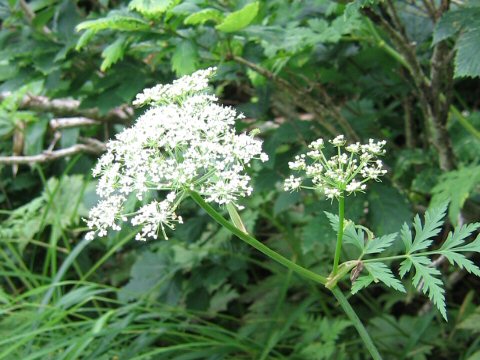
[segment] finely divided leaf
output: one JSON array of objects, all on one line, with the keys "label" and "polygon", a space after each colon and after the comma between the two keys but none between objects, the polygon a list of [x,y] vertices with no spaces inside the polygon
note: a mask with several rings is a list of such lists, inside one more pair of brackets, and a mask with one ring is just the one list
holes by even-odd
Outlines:
[{"label": "finely divided leaf", "polygon": [[449,260],[449,261],[452,265],[456,265],[460,267],[461,269],[465,269],[468,272],[480,277],[480,270],[472,261],[467,258],[462,254],[451,251],[446,251],[441,253]]},{"label": "finely divided leaf", "polygon": [[412,235],[411,231],[409,227],[406,223],[404,223],[400,232],[402,241],[403,241],[405,247],[406,253],[410,253],[410,252],[412,245],[413,242]]},{"label": "finely divided leaf", "polygon": [[354,294],[361,290],[361,289],[365,288],[371,284],[374,280],[373,276],[370,274],[362,276],[360,276],[352,285],[351,289],[351,293]]},{"label": "finely divided leaf", "polygon": [[446,321],[447,320],[446,309],[443,284],[442,280],[437,277],[441,275],[440,271],[436,268],[431,266],[431,261],[428,257],[422,256],[418,257],[411,257],[410,260],[413,264],[415,269],[415,274],[412,281],[413,285],[417,288],[421,284],[421,289],[423,293],[428,295],[429,298],[438,309]]},{"label": "finely divided leaf", "polygon": [[399,270],[399,274],[402,279],[410,270],[413,264],[410,258],[407,258],[401,262]]},{"label": "finely divided leaf", "polygon": [[395,277],[390,269],[386,264],[379,262],[373,262],[369,263],[364,263],[364,269],[370,274],[359,277],[352,285],[351,291],[353,295],[360,290],[367,287],[373,282],[383,282],[386,286],[391,287],[401,292],[405,292],[405,289],[402,283]]},{"label": "finely divided leaf", "polygon": [[387,248],[393,243],[397,236],[397,233],[391,233],[393,234],[388,234],[380,237],[378,238],[374,238],[367,242],[367,245],[365,249],[365,254],[370,254],[379,253],[383,251]]},{"label": "finely divided leaf", "polygon": [[325,211],[324,212],[325,214],[329,220],[330,223],[332,228],[335,232],[338,232],[339,216],[332,213]]},{"label": "finely divided leaf", "polygon": [[423,227],[420,218],[417,214],[414,220],[415,237],[411,247],[408,253],[412,253],[419,250],[425,249],[431,244],[433,240],[432,238],[440,232],[448,205],[448,202],[446,202],[441,205],[437,207],[427,210],[425,214],[425,222]]},{"label": "finely divided leaf", "polygon": [[[344,234],[343,239],[344,243],[349,243],[355,245],[362,253],[364,250],[364,243],[365,235],[363,231],[359,229],[358,231],[356,228],[356,226],[352,221],[345,219],[344,222]],[[328,218],[333,230],[338,233],[339,217],[336,215],[325,211],[325,213]]]},{"label": "finely divided leaf", "polygon": [[478,235],[476,239],[472,242],[466,245],[459,247],[455,249],[458,252],[475,252],[480,253],[480,235]]},{"label": "finely divided leaf", "polygon": [[395,289],[402,292],[405,292],[404,286],[402,284],[393,274],[389,267],[385,264],[380,262],[373,262],[371,263],[364,263],[364,267],[370,274],[374,279],[375,282],[381,281],[386,285]]},{"label": "finely divided leaf", "polygon": [[123,58],[125,51],[127,47],[127,37],[121,36],[111,44],[106,47],[100,56],[104,59],[101,65],[101,71],[105,71],[109,68],[114,64]]},{"label": "finely divided leaf", "polygon": [[442,245],[439,251],[449,250],[464,244],[466,238],[470,236],[475,231],[480,228],[480,223],[470,223],[472,224],[463,225],[455,229],[454,232],[450,232],[446,240]]}]

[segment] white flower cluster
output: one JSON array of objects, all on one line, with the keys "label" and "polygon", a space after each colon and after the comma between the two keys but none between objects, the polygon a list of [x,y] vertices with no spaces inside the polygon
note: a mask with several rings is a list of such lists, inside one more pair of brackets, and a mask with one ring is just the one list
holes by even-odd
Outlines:
[{"label": "white flower cluster", "polygon": [[332,199],[342,196],[344,192],[352,193],[364,191],[366,187],[365,183],[370,179],[379,180],[379,177],[387,173],[383,168],[382,161],[376,158],[385,153],[384,147],[387,142],[383,141],[376,142],[371,138],[367,144],[354,143],[346,146],[346,141],[343,135],[339,135],[335,139],[328,141],[337,149],[336,154],[328,159],[324,155],[323,150],[325,146],[323,139],[319,139],[311,143],[309,146],[310,151],[305,154],[297,155],[293,161],[288,163],[291,170],[305,171],[305,177],[312,179],[313,187],[302,185],[302,177],[296,177],[292,175],[285,180],[284,187],[285,191],[292,191],[301,188],[306,188],[319,190],[323,192],[327,198]]},{"label": "white flower cluster", "polygon": [[[136,239],[157,238],[160,231],[166,239],[165,227],[172,229],[183,220],[175,212],[182,199],[192,190],[204,196],[206,201],[221,204],[234,203],[241,197],[251,195],[250,177],[243,172],[252,159],[268,160],[267,155],[262,152],[260,140],[254,138],[254,133],[236,135],[234,128],[235,121],[243,117],[232,108],[219,105],[215,96],[206,94],[209,78],[216,69],[207,69],[182,78],[169,85],[160,85],[137,95],[136,105],[148,103],[152,105],[137,121],[134,126],[123,131],[107,144],[107,153],[102,156],[93,171],[94,176],[100,177],[97,189],[98,195],[103,199],[91,210],[87,225],[93,230],[86,235],[89,239],[106,235],[109,228],[118,230],[120,221],[130,221],[132,225],[141,227]],[[163,201],[153,201],[126,215],[123,204],[132,193],[139,200],[147,199],[146,193],[169,193]]]}]

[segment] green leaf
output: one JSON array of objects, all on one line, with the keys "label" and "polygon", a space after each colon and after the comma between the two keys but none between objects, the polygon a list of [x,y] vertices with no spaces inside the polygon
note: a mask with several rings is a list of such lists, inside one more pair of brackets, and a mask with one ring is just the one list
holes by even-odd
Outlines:
[{"label": "green leaf", "polygon": [[391,245],[395,240],[398,234],[399,233],[393,233],[391,234],[385,235],[378,238],[374,238],[367,242],[367,245],[365,249],[365,254],[370,254],[379,253],[383,251]]},{"label": "green leaf", "polygon": [[470,30],[461,35],[457,43],[457,52],[455,58],[455,67],[454,76],[455,78],[462,77],[480,77],[480,59],[478,55],[480,51],[480,23],[479,27]]},{"label": "green leaf", "polygon": [[100,19],[92,20],[85,21],[76,26],[76,31],[86,30],[90,30],[97,32],[101,30],[106,30],[106,29],[122,31],[141,31],[150,29],[150,25],[144,20],[138,17],[128,13],[119,11],[111,11],[108,16]]},{"label": "green leaf", "polygon": [[434,31],[432,45],[449,38],[453,36],[459,32],[463,29],[467,29],[467,30],[473,26],[475,27],[479,24],[480,12],[480,8],[462,8],[464,9],[451,10],[445,13],[436,24]]},{"label": "green leaf", "polygon": [[229,33],[238,31],[246,27],[254,20],[258,13],[259,9],[259,2],[254,2],[247,5],[241,9],[228,15],[216,28],[220,31]]},{"label": "green leaf", "polygon": [[[360,228],[357,232],[356,225],[352,221],[345,219],[344,222],[344,230],[343,239],[344,243],[348,243],[352,244],[358,248],[362,252],[364,251],[365,233]],[[331,226],[334,231],[338,234],[339,219],[338,215],[333,214],[325,211],[325,214],[329,220]]]},{"label": "green leaf", "polygon": [[450,251],[446,251],[444,252],[440,252],[449,260],[450,264],[459,266],[461,269],[465,269],[468,272],[480,277],[480,270],[478,266],[477,266],[470,260],[463,255],[456,252]]},{"label": "green leaf", "polygon": [[292,205],[297,203],[300,199],[300,193],[298,192],[281,192],[275,201],[273,209],[274,215],[276,216],[280,213],[290,208]]},{"label": "green leaf", "polygon": [[198,62],[198,55],[196,46],[192,42],[188,41],[182,41],[175,49],[171,60],[172,62],[172,68],[178,76],[190,74],[196,70]]},{"label": "green leaf", "polygon": [[412,216],[409,204],[404,195],[395,188],[381,183],[375,183],[370,186],[370,191],[368,192],[369,210],[368,217],[371,222],[374,233],[379,234],[386,234],[396,232],[405,221],[409,221]]},{"label": "green leaf", "polygon": [[407,253],[410,253],[413,241],[411,231],[407,223],[404,223],[402,227],[400,232],[401,238],[403,242]]},{"label": "green leaf", "polygon": [[228,303],[235,299],[239,296],[238,292],[234,289],[232,289],[230,285],[224,285],[219,291],[214,294],[210,301],[209,312],[214,313],[227,310]]},{"label": "green leaf", "polygon": [[448,172],[440,176],[438,183],[432,190],[433,197],[431,202],[432,206],[450,200],[449,217],[450,221],[454,224],[456,224],[461,210],[465,202],[475,189],[479,186],[480,180],[480,166],[471,166],[469,167],[464,167],[460,169]]},{"label": "green leaf", "polygon": [[101,71],[105,71],[118,61],[122,59],[128,44],[127,38],[122,36],[121,36],[111,44],[106,47],[103,51],[101,55],[104,60],[101,65]]},{"label": "green leaf", "polygon": [[413,263],[409,257],[402,261],[400,265],[399,272],[400,277],[402,278],[410,271],[413,264]]},{"label": "green leaf", "polygon": [[393,274],[389,267],[385,264],[381,262],[369,262],[364,264],[365,269],[369,272],[372,277],[374,282],[379,282],[379,281],[383,283],[387,286],[399,291],[405,292],[404,286],[402,284]]},{"label": "green leaf", "polygon": [[375,5],[379,3],[382,0],[355,0],[348,3],[345,9],[345,13],[344,13],[346,17],[350,17],[356,15],[362,8]]},{"label": "green leaf", "polygon": [[418,287],[422,281],[421,289],[424,294],[427,294],[429,298],[441,313],[445,320],[447,320],[446,309],[443,284],[442,280],[437,277],[441,275],[440,271],[436,268],[431,266],[431,261],[428,257],[422,256],[412,257],[410,259],[415,269],[415,274],[412,280],[413,286]]},{"label": "green leaf", "polygon": [[448,205],[448,201],[438,206],[430,209],[426,211],[425,216],[425,222],[423,226],[422,225],[419,215],[417,214],[414,220],[415,237],[411,247],[408,253],[412,253],[419,250],[425,249],[433,242],[432,238],[440,232]]},{"label": "green leaf", "polygon": [[450,250],[454,248],[464,244],[466,238],[468,237],[480,227],[480,223],[470,223],[472,224],[463,225],[460,227],[455,229],[454,232],[450,232],[447,237],[447,238],[439,250],[440,251]]},{"label": "green leaf", "polygon": [[80,50],[88,44],[93,38],[97,32],[98,31],[91,29],[87,29],[89,30],[84,31],[78,40],[75,48],[78,52]]},{"label": "green leaf", "polygon": [[362,276],[361,276],[357,279],[355,281],[352,285],[351,292],[353,294],[355,294],[362,289],[367,287],[374,281],[374,277],[370,274]]},{"label": "green leaf", "polygon": [[155,17],[160,15],[167,11],[171,7],[179,1],[167,0],[132,0],[129,4],[128,8],[131,10],[135,10],[145,16],[150,17]]},{"label": "green leaf", "polygon": [[184,21],[184,25],[202,25],[208,21],[212,21],[218,24],[223,20],[224,16],[218,9],[208,8],[192,14],[187,17]]}]

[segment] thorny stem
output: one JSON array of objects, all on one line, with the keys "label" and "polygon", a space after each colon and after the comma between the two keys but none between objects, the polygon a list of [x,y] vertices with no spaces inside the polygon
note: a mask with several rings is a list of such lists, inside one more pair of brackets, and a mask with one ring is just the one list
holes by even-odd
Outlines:
[{"label": "thorny stem", "polygon": [[338,229],[336,246],[335,253],[334,257],[333,270],[332,274],[335,275],[337,274],[340,257],[342,246],[343,235],[344,229],[344,214],[345,200],[343,192],[342,192],[339,197],[339,224]]},{"label": "thorny stem", "polygon": [[[193,200],[202,208],[206,211],[211,218],[242,240],[275,261],[285,266],[292,271],[319,284],[326,285],[328,279],[305,268],[289,260],[248,234],[238,228],[219,213],[211,206],[196,192],[190,191],[189,193]],[[363,324],[349,303],[347,299],[339,288],[335,286],[329,289],[335,297],[346,314],[358,332],[366,347],[374,360],[382,360],[382,358]],[[343,213],[340,227],[343,234]],[[344,205],[342,196],[342,210]]]}]

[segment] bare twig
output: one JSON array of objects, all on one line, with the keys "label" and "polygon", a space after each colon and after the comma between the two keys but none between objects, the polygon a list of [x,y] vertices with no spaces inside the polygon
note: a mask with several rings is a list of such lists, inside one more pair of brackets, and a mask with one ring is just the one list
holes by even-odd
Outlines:
[{"label": "bare twig", "polygon": [[[80,109],[81,102],[78,100],[69,98],[53,99],[43,96],[26,95],[22,100],[19,106],[20,109],[25,110],[31,110],[41,112],[50,112],[57,116],[69,116],[82,117],[103,122],[126,123],[132,119],[134,114],[133,108],[129,106],[125,105],[120,106],[111,110],[105,114],[101,114],[97,108],[85,109]],[[11,94],[6,92],[4,93],[0,93],[0,101],[1,101]]]},{"label": "bare twig", "polygon": [[54,130],[62,129],[67,128],[83,126],[96,125],[101,124],[101,122],[100,121],[84,117],[70,117],[66,118],[55,118],[51,120],[49,124],[51,129]]},{"label": "bare twig", "polygon": [[100,154],[106,150],[106,146],[101,142],[95,139],[88,138],[86,139],[80,139],[86,144],[77,144],[67,148],[51,151],[45,151],[41,154],[29,156],[0,156],[0,164],[26,164],[43,163],[48,162],[62,158],[67,157],[80,153],[85,152],[95,154]]}]

